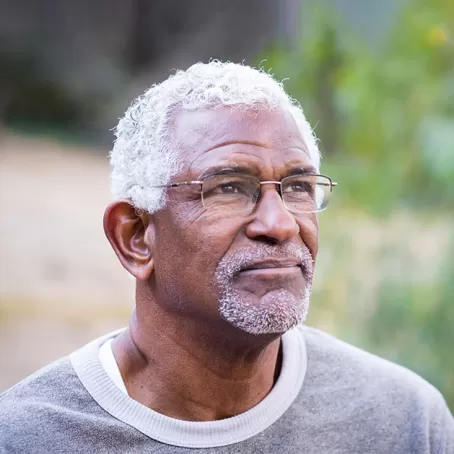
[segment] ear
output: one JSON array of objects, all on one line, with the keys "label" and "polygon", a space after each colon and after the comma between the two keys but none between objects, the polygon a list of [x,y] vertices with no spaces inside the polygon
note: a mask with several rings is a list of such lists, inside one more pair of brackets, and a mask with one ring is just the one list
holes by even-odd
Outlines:
[{"label": "ear", "polygon": [[153,270],[153,255],[154,227],[151,214],[145,213],[140,213],[132,204],[127,201],[118,201],[111,204],[106,208],[103,219],[104,231],[114,251],[125,269],[136,278],[140,280],[147,280],[150,276]]}]

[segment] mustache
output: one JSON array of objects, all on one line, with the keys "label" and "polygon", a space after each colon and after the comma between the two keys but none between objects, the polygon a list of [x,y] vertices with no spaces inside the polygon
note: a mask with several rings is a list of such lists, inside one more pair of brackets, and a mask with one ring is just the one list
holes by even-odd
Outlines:
[{"label": "mustache", "polygon": [[295,259],[300,265],[303,274],[306,280],[310,281],[313,275],[314,269],[314,265],[312,257],[308,248],[290,244],[280,246],[260,244],[253,247],[238,250],[233,254],[227,257],[223,257],[219,262],[217,268],[218,281],[223,282],[228,282],[238,273],[243,269],[253,266],[253,264],[262,259]]}]

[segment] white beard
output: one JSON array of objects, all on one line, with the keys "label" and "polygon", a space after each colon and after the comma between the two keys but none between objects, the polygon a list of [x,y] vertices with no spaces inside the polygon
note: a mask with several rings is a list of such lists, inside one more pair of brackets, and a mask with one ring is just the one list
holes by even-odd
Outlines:
[{"label": "white beard", "polygon": [[[242,250],[233,257],[221,260],[216,270],[216,281],[221,291],[220,306],[220,314],[229,323],[239,329],[252,334],[282,334],[297,325],[305,321],[308,313],[311,291],[311,285],[313,273],[313,260],[308,250],[290,245],[284,247],[261,245],[251,250]],[[258,304],[251,302],[246,293],[233,287],[234,275],[254,261],[271,257],[277,258],[290,257],[296,258],[301,262],[306,285],[301,295],[295,295],[287,289],[282,288],[270,291],[263,296]]]}]

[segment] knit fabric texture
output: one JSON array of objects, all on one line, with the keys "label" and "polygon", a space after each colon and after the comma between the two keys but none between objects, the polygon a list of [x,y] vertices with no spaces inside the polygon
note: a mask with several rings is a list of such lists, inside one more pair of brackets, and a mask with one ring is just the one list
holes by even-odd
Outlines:
[{"label": "knit fabric texture", "polygon": [[281,454],[360,453],[411,453],[454,454],[454,420],[442,396],[434,387],[412,372],[361,350],[313,328],[299,327],[283,336],[283,363],[281,375],[271,393],[257,406],[242,414],[222,421],[198,422],[181,421],[160,415],[128,397],[109,379],[99,359],[99,346],[113,334],[92,342],[78,351],[42,369],[0,395],[0,453],[94,453],[98,454],[135,453],[277,453]]}]

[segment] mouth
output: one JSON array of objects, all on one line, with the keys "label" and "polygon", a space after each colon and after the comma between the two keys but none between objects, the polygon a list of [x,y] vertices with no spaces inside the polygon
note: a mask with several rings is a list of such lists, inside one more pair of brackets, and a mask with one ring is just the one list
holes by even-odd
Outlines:
[{"label": "mouth", "polygon": [[301,262],[294,259],[271,259],[267,260],[262,260],[248,265],[241,269],[240,274],[255,275],[290,275],[296,273],[303,273],[303,268]]},{"label": "mouth", "polygon": [[250,276],[261,276],[266,277],[264,276],[274,277],[283,276],[281,277],[289,276],[297,274],[298,275],[302,275],[302,271],[300,267],[296,266],[291,267],[282,267],[264,268],[260,268],[248,269],[241,271],[241,275]]}]

